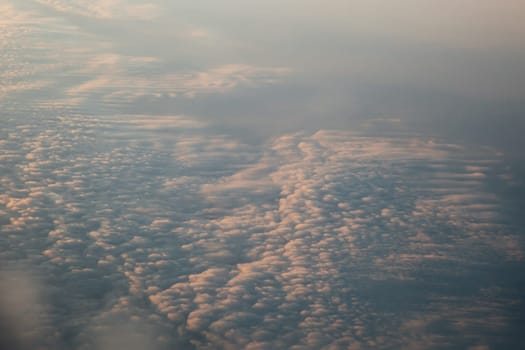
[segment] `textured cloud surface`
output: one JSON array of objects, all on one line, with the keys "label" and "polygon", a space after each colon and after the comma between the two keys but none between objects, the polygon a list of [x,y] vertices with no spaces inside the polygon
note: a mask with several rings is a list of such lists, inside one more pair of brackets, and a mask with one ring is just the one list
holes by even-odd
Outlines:
[{"label": "textured cloud surface", "polygon": [[[44,348],[107,349],[124,346],[133,348],[266,349],[420,348],[516,346],[523,341],[514,325],[523,301],[516,284],[498,273],[523,267],[523,241],[503,216],[501,199],[487,189],[488,180],[506,178],[495,152],[413,138],[366,137],[344,131],[286,134],[260,146],[246,144],[183,117],[124,116],[119,118],[75,117],[8,120],[2,135],[0,218],[2,224],[0,240],[3,265],[20,261],[42,277],[38,283],[39,301],[28,299],[28,304],[43,305],[37,326],[21,325],[16,333],[22,344],[36,340]],[[2,286],[13,296],[13,288],[26,288],[3,277]]]},{"label": "textured cloud surface", "polygon": [[508,159],[523,159],[524,25],[520,1],[491,2],[466,0],[438,2],[400,0],[393,4],[358,0],[302,1],[30,0],[1,0],[0,11],[0,350],[204,349],[525,349],[523,332],[525,260],[522,209],[523,180]]}]

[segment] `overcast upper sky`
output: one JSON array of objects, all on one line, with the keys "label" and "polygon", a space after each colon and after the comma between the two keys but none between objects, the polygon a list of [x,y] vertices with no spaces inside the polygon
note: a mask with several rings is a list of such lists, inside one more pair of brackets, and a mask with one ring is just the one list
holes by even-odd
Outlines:
[{"label": "overcast upper sky", "polygon": [[[274,135],[299,125],[317,130],[320,126],[357,128],[363,119],[399,119],[407,123],[408,128],[465,141],[483,143],[504,149],[509,156],[519,156],[524,145],[520,132],[524,129],[523,115],[525,96],[525,13],[522,0],[493,1],[154,1],[154,2],[111,0],[82,1],[82,0],[2,1],[4,33],[14,29],[15,22],[33,34],[11,33],[26,38],[18,42],[20,51],[37,50],[63,66],[66,60],[85,69],[59,77],[46,75],[60,91],[45,98],[62,97],[84,92],[85,107],[91,110],[99,109],[100,100],[87,98],[98,91],[74,89],[74,83],[80,85],[103,76],[105,79],[95,81],[97,89],[117,90],[140,88],[139,84],[148,84],[160,90],[157,95],[141,99],[141,92],[134,91],[119,107],[115,100],[111,107],[132,111],[137,108],[159,113],[190,114],[249,131],[257,124],[257,134]],[[199,75],[200,83],[219,86],[226,79],[238,79],[228,87],[228,94],[210,94],[209,90],[191,99],[177,98],[173,94],[184,89],[174,80],[189,72]],[[204,72],[226,66],[250,66],[250,71],[224,73],[211,77]],[[141,74],[145,81],[122,86],[107,76],[118,73],[122,79]],[[127,63],[137,57],[148,57],[152,61],[131,67]],[[100,58],[111,54],[125,60],[105,64]],[[152,90],[143,86],[142,97]],[[87,64],[98,59],[99,64]]]}]

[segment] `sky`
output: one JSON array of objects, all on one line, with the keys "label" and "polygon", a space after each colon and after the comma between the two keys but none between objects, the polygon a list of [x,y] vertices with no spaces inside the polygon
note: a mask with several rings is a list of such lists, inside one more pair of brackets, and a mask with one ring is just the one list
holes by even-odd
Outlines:
[{"label": "sky", "polygon": [[525,117],[525,3],[520,0],[325,1],[87,0],[0,0],[0,350],[7,349],[289,349],[495,349],[524,347],[525,249],[523,212],[525,193]]},{"label": "sky", "polygon": [[259,136],[264,131],[266,136],[274,136],[284,130],[291,131],[299,124],[316,129],[323,127],[356,129],[364,119],[399,119],[418,131],[504,149],[509,157],[521,157],[525,70],[522,64],[525,58],[523,1],[518,0],[494,1],[330,1],[321,3],[314,1],[163,1],[151,2],[106,0],[92,1],[3,1],[3,24],[5,52],[15,56],[3,63],[14,67],[3,71],[16,81],[30,73],[32,84],[47,84],[45,91],[21,83],[18,88],[44,99],[69,99],[68,104],[97,114],[108,108],[118,111],[141,109],[151,114],[187,114]]}]

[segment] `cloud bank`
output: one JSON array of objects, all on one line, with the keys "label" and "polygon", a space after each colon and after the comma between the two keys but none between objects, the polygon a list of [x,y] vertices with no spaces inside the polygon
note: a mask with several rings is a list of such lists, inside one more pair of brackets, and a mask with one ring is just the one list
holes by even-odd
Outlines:
[{"label": "cloud bank", "polygon": [[[486,188],[487,180],[509,178],[495,152],[418,138],[369,137],[350,132],[326,130],[283,135],[263,145],[249,145],[183,117],[124,116],[107,118],[78,116],[32,120],[10,119],[1,139],[2,192],[0,196],[1,260],[5,262],[23,261],[44,280],[39,284],[45,298],[46,321],[34,329],[45,336],[37,340],[42,348],[104,349],[132,345],[136,348],[229,349],[295,349],[402,348],[483,347],[515,345],[521,341],[514,328],[516,315],[512,310],[523,301],[512,282],[498,276],[498,269],[519,269],[523,264],[523,243],[517,232],[504,218],[501,199]],[[2,284],[10,294],[21,288],[3,278]],[[22,332],[21,339],[34,339]]]}]

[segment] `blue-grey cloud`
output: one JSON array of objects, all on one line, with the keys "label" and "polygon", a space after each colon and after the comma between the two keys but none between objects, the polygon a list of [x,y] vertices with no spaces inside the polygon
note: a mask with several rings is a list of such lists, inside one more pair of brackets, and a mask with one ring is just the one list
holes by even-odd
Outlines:
[{"label": "blue-grey cloud", "polygon": [[[513,334],[514,316],[510,310],[522,300],[504,279],[498,279],[486,266],[519,266],[524,260],[522,239],[503,218],[500,198],[483,187],[491,177],[509,178],[495,152],[413,137],[369,137],[346,131],[287,134],[259,146],[246,144],[231,137],[214,133],[203,122],[193,123],[182,117],[120,117],[65,117],[28,124],[19,119],[10,122],[8,135],[2,142],[4,171],[1,202],[3,261],[25,261],[41,275],[49,323],[39,331],[52,335],[55,348],[105,348],[129,343],[150,348],[294,348],[301,349],[386,348],[392,345],[417,348],[422,342],[437,349],[451,343],[460,346],[493,346],[498,339],[486,334]],[[463,305],[453,313],[446,311],[454,302]],[[434,287],[433,296],[420,291]]]},{"label": "blue-grey cloud", "polygon": [[522,180],[506,157],[522,158],[523,16],[518,0],[499,3],[456,1],[454,5],[401,1],[395,4],[334,0],[323,6],[311,1],[221,2],[93,0],[10,0],[1,5],[0,36],[0,162],[0,347],[58,349],[230,349],[503,348],[518,348],[524,344],[519,326],[522,318],[524,241],[510,196],[518,197]]}]

